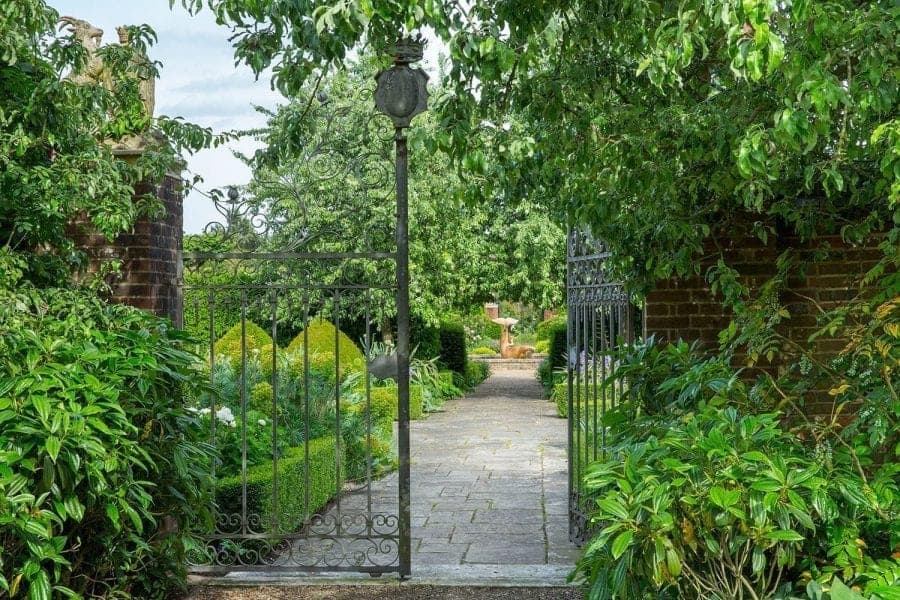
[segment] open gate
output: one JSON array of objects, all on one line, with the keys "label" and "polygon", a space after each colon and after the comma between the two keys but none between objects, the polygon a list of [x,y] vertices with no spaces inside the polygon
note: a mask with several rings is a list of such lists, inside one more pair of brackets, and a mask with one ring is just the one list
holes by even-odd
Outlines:
[{"label": "open gate", "polygon": [[[310,126],[303,132],[302,157],[287,168],[272,168],[270,182],[258,177],[245,200],[234,190],[213,199],[221,218],[207,226],[205,235],[187,240],[183,261],[184,327],[203,339],[212,392],[187,401],[200,415],[209,439],[223,458],[208,467],[215,482],[214,522],[195,526],[202,543],[187,554],[191,572],[212,574],[233,571],[344,571],[410,574],[408,399],[408,285],[406,281],[406,212],[395,204],[393,158],[394,130],[386,120],[358,108],[371,105],[372,90],[361,90],[359,102],[336,107],[321,93],[310,110]],[[399,467],[401,477],[393,475],[374,492],[372,482]]]},{"label": "open gate", "polygon": [[569,478],[569,538],[579,547],[590,537],[589,522],[582,479],[589,463],[602,457],[606,449],[606,429],[603,424],[606,411],[618,403],[623,391],[621,381],[616,385],[603,385],[604,381],[615,372],[616,364],[609,354],[620,342],[631,343],[635,329],[633,306],[622,284],[610,278],[607,264],[610,254],[603,243],[595,239],[585,230],[570,226],[567,247],[567,311],[568,439]]}]

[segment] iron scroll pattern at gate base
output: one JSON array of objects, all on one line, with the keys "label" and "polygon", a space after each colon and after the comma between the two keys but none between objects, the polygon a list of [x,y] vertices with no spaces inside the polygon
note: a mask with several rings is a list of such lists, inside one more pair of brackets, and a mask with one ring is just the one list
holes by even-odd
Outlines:
[{"label": "iron scroll pattern at gate base", "polygon": [[259,515],[248,515],[246,531],[241,528],[241,514],[219,515],[217,533],[205,537],[201,546],[188,553],[188,566],[197,572],[222,572],[235,570],[312,569],[323,571],[360,570],[384,571],[399,565],[399,517],[395,515],[360,512],[344,512],[339,515],[333,512],[311,517],[302,532],[281,534],[254,530],[264,528]]}]

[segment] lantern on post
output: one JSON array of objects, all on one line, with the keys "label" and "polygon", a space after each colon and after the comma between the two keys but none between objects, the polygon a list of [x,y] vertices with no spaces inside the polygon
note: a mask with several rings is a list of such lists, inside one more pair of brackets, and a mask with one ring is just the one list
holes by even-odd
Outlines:
[{"label": "lantern on post", "polygon": [[395,128],[396,233],[397,297],[397,344],[396,348],[398,395],[399,506],[399,557],[401,578],[409,577],[411,573],[410,471],[409,456],[409,286],[408,229],[408,157],[407,140],[404,130],[415,116],[427,110],[427,75],[420,68],[411,68],[410,64],[423,59],[424,40],[419,36],[401,38],[393,48],[394,65],[375,76],[377,84],[374,97],[377,110],[389,117]]},{"label": "lantern on post", "polygon": [[429,77],[421,68],[411,68],[410,64],[420,61],[423,57],[424,41],[420,36],[415,38],[408,37],[400,39],[393,49],[394,65],[390,68],[382,71],[376,75],[375,103],[377,110],[390,117],[396,129],[409,127],[412,119],[417,115],[427,110],[427,101],[428,95],[426,85]]}]

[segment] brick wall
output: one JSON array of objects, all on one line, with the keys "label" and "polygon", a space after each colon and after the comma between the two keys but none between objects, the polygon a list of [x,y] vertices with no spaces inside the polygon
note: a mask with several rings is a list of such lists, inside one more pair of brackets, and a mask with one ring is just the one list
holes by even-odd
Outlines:
[{"label": "brick wall", "polygon": [[[877,236],[859,248],[846,244],[837,236],[819,238],[813,243],[804,243],[792,236],[782,236],[765,244],[751,236],[734,238],[722,245],[726,262],[740,272],[742,280],[754,290],[776,273],[775,259],[787,248],[797,249],[806,270],[791,272],[781,299],[791,316],[782,322],[780,333],[806,346],[809,335],[818,329],[816,318],[821,309],[828,310],[852,298],[857,293],[859,280],[881,257]],[[655,334],[661,341],[674,341],[680,338],[690,341],[697,340],[709,347],[718,345],[718,333],[730,323],[733,314],[722,306],[720,297],[713,296],[703,276],[661,281],[646,299],[644,319],[644,336]],[[814,344],[819,358],[832,357],[844,347],[845,340],[823,337]],[[810,414],[819,414],[831,408],[831,402],[812,401],[806,405]],[[762,369],[777,375],[780,365],[767,363],[763,360],[756,369],[746,372],[751,379]],[[712,262],[701,264],[701,273],[705,274]],[[745,364],[744,357],[738,356],[736,362]]]},{"label": "brick wall", "polygon": [[107,240],[83,222],[73,224],[71,231],[77,246],[85,250],[88,260],[87,273],[97,273],[103,262],[117,259],[122,261],[121,273],[107,280],[111,287],[111,300],[140,308],[171,319],[180,328],[182,324],[183,300],[180,286],[183,231],[183,200],[182,181],[179,175],[170,174],[158,185],[145,184],[136,189],[136,195],[155,194],[163,203],[166,213],[158,219],[141,218],[130,232],[122,234],[112,241]]}]

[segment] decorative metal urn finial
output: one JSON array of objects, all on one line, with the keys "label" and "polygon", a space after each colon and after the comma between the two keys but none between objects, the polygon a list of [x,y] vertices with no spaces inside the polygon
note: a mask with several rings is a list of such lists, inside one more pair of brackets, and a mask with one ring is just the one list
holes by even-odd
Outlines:
[{"label": "decorative metal urn finial", "polygon": [[419,68],[410,68],[409,64],[422,60],[425,41],[420,35],[414,38],[410,37],[401,38],[393,48],[394,66],[379,73],[376,77],[377,85],[375,93],[375,103],[378,110],[391,118],[396,128],[410,127],[411,119],[426,110],[428,94],[426,84],[428,80],[427,74]]}]

